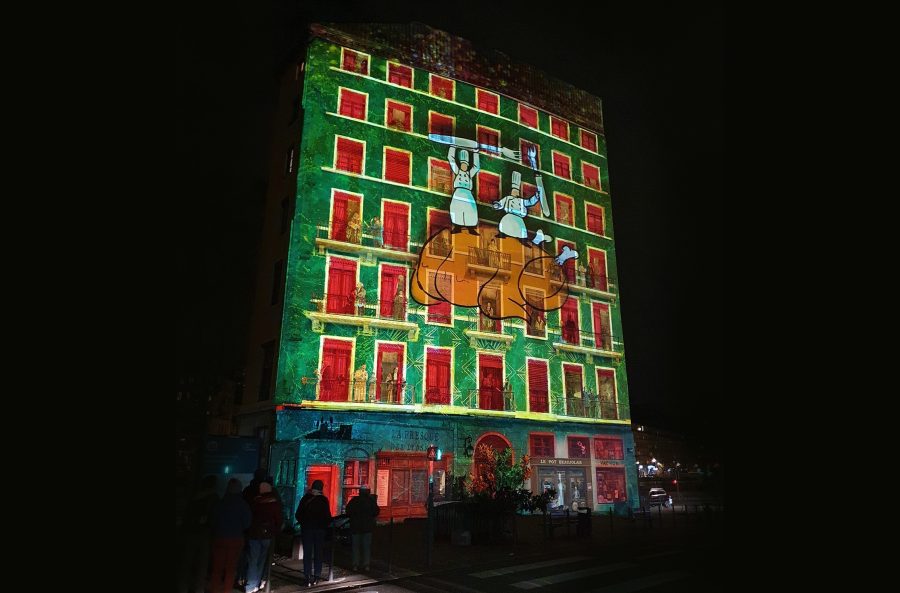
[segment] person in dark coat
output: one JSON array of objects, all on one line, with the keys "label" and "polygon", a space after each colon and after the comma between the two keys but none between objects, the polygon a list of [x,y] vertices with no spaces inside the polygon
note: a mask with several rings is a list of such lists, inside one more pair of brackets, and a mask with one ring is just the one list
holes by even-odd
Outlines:
[{"label": "person in dark coat", "polygon": [[216,507],[212,524],[212,572],[210,586],[211,593],[230,593],[233,589],[238,560],[244,545],[244,532],[251,524],[251,511],[241,493],[242,483],[233,477],[228,483],[226,494]]},{"label": "person in dark coat", "polygon": [[202,480],[199,488],[185,510],[182,527],[183,545],[182,562],[178,585],[178,593],[194,593],[205,589],[209,566],[211,523],[219,498],[216,492],[216,475],[207,475]]},{"label": "person in dark coat", "polygon": [[[254,477],[244,489],[242,493],[243,498],[251,508],[256,497],[259,493],[260,484],[266,480],[266,470],[262,468],[258,468],[254,473]],[[238,583],[241,587],[247,585],[247,571],[249,563],[249,554],[250,550],[248,540],[245,540],[245,544],[239,560],[237,575]]]},{"label": "person in dark coat", "polygon": [[269,482],[261,482],[259,486],[259,495],[255,498],[251,507],[252,515],[252,521],[248,534],[248,545],[249,553],[248,557],[247,580],[245,593],[254,593],[262,588],[262,581],[265,576],[265,566],[267,561],[269,548],[273,540],[280,531],[283,522],[281,502]]},{"label": "person in dark coat", "polygon": [[[315,480],[312,484],[310,491],[305,494],[300,501],[295,516],[301,527],[304,559],[304,571],[307,587],[317,584],[321,577],[325,531],[329,526],[332,518],[328,498],[321,492],[325,484],[320,480]],[[313,561],[315,570],[313,572]]]},{"label": "person in dark coat", "polygon": [[379,514],[380,510],[374,497],[370,495],[370,491],[367,485],[360,486],[359,495],[351,500],[346,507],[346,512],[349,517],[352,537],[352,567],[355,572],[360,565],[360,556],[362,556],[362,565],[365,570],[369,570],[371,551],[372,532],[375,526],[375,517]]}]

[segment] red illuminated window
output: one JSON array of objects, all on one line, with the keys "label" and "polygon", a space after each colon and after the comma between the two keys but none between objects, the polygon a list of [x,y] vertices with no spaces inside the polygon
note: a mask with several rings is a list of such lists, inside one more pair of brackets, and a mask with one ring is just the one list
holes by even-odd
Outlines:
[{"label": "red illuminated window", "polygon": [[552,135],[567,141],[569,140],[569,131],[568,122],[552,116],[550,117],[551,123],[551,131]]},{"label": "red illuminated window", "polygon": [[427,356],[425,398],[426,404],[450,404],[450,395],[451,355],[449,349],[427,348]]},{"label": "red illuminated window", "polygon": [[554,435],[531,434],[530,437],[530,452],[532,457],[546,457],[551,458],[555,456]]},{"label": "red illuminated window", "polygon": [[[522,182],[520,190],[520,194],[524,199],[529,199],[537,193],[537,186],[526,182]],[[543,217],[540,201],[539,201],[527,209],[529,216],[539,217]]]},{"label": "red illuminated window", "polygon": [[[356,243],[361,243],[359,234],[361,227],[360,222],[361,196],[339,191],[335,191],[333,195],[331,222],[331,239],[339,241],[346,241]],[[351,220],[355,222],[353,226],[347,226]]]},{"label": "red illuminated window", "polygon": [[595,348],[608,351],[612,349],[610,329],[610,324],[609,305],[602,303],[592,303],[592,315],[595,345]]},{"label": "red illuminated window", "polygon": [[440,77],[435,75],[431,75],[430,86],[430,90],[431,94],[445,99],[452,100],[454,99],[454,83],[452,80]]},{"label": "red illuminated window", "polygon": [[361,74],[368,75],[369,71],[369,55],[343,48],[343,52],[342,69]]},{"label": "red illuminated window", "polygon": [[571,159],[567,156],[553,151],[553,169],[555,174],[566,179],[571,179]]},{"label": "red illuminated window", "polygon": [[348,138],[338,137],[337,141],[335,161],[335,168],[353,173],[362,174],[363,168],[364,142],[353,140]]},{"label": "red illuminated window", "polygon": [[582,170],[583,184],[595,189],[601,189],[600,182],[600,176],[598,167],[595,166],[588,163],[582,162]]},{"label": "red illuminated window", "polygon": [[485,203],[491,203],[500,199],[500,176],[483,170],[478,173],[477,187],[478,193],[478,200]]},{"label": "red illuminated window", "polygon": [[326,338],[323,342],[319,387],[319,399],[326,401],[349,401],[349,383],[348,378],[352,372],[351,364],[352,342],[344,340],[330,339]]},{"label": "red illuminated window", "polygon": [[580,345],[580,334],[578,308],[578,299],[568,297],[560,311],[561,321],[561,332],[563,341],[570,344],[576,345]]},{"label": "red illuminated window", "polygon": [[574,202],[572,197],[559,193],[554,193],[555,217],[557,221],[574,227]]},{"label": "red illuminated window", "polygon": [[407,152],[385,147],[385,155],[384,178],[386,180],[404,184],[410,184],[411,166],[411,154]]},{"label": "red illuminated window", "polygon": [[390,128],[410,132],[412,127],[412,106],[407,104],[391,100],[387,100],[385,116],[385,125]]},{"label": "red illuminated window", "polygon": [[608,282],[606,264],[606,255],[603,251],[590,248],[588,250],[588,264],[591,270],[591,274],[594,285],[593,287],[604,291],[608,290]]},{"label": "red illuminated window", "polygon": [[[528,375],[529,407],[530,411],[545,413],[549,411],[548,366],[547,361],[539,360],[528,360]],[[543,454],[553,456],[552,445],[552,440],[550,445],[551,451]]]},{"label": "red illuminated window", "polygon": [[581,146],[585,148],[594,152],[597,152],[597,136],[592,133],[582,129],[580,132]]},{"label": "red illuminated window", "polygon": [[407,66],[388,62],[388,80],[392,83],[412,89],[413,72],[412,68]]},{"label": "red illuminated window", "polygon": [[429,115],[429,133],[447,136],[454,136],[454,121],[452,117],[432,112]]},{"label": "red illuminated window", "polygon": [[600,403],[600,417],[606,419],[618,419],[617,408],[617,400],[615,378],[615,371],[611,369],[602,369],[597,369],[597,393]]},{"label": "red illuminated window", "polygon": [[479,409],[504,411],[503,358],[499,356],[482,354],[478,357],[479,363]]},{"label": "red illuminated window", "polygon": [[481,126],[477,126],[477,132],[478,142],[485,145],[500,148],[500,131]]},{"label": "red illuminated window", "polygon": [[596,467],[597,497],[597,502],[602,503],[625,502],[627,500],[625,470],[622,468]]},{"label": "red illuminated window", "polygon": [[351,90],[342,88],[340,91],[340,100],[339,113],[342,115],[362,120],[366,120],[366,115],[367,95],[355,92]]},{"label": "red illuminated window", "polygon": [[428,238],[437,233],[437,234],[429,244],[428,255],[439,257],[444,257],[451,253],[453,237],[450,233],[451,223],[449,212],[436,210],[430,210],[428,222]]},{"label": "red illuminated window", "polygon": [[401,266],[383,265],[380,272],[380,301],[379,312],[382,317],[406,320],[406,299],[405,294],[407,269]]},{"label": "red illuminated window", "polygon": [[603,208],[592,204],[586,204],[587,222],[587,230],[596,233],[600,235],[604,235],[603,214]]},{"label": "red illuminated window", "polygon": [[499,96],[493,93],[480,89],[476,89],[477,101],[478,109],[495,114],[499,114]]},{"label": "red illuminated window", "polygon": [[568,437],[568,458],[590,458],[590,452],[589,441],[587,437]]},{"label": "red illuminated window", "polygon": [[534,128],[538,127],[538,111],[524,105],[519,105],[519,121],[524,125]]},{"label": "red illuminated window", "polygon": [[[569,283],[575,283],[575,268],[576,260],[572,259],[568,259],[563,263],[563,268],[566,277]],[[568,246],[570,250],[575,250],[575,244],[571,242],[560,239],[557,239],[557,243],[558,255],[563,253],[563,248]]]},{"label": "red illuminated window", "polygon": [[623,460],[624,456],[623,443],[621,439],[611,438],[594,438],[594,456],[596,459],[617,460]]}]

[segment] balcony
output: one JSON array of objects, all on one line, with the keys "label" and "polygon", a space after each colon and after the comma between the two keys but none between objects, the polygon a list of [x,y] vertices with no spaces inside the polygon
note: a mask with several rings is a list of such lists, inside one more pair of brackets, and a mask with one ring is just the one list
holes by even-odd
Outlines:
[{"label": "balcony", "polygon": [[510,254],[483,248],[469,247],[467,263],[467,270],[471,275],[492,276],[496,273],[496,277],[502,280],[508,279],[511,274],[511,261]]},{"label": "balcony", "polygon": [[611,281],[615,279],[604,275],[596,276],[588,275],[568,269],[564,271],[562,267],[553,264],[550,269],[550,284],[557,286],[567,281],[569,290],[573,292],[578,292],[583,294],[600,298],[610,301],[614,301],[617,297],[617,289],[615,284]]},{"label": "balcony", "polygon": [[410,341],[418,341],[419,325],[406,319],[409,312],[422,313],[420,306],[410,308],[407,300],[383,301],[376,299],[357,300],[353,295],[333,294],[325,294],[321,297],[314,294],[310,301],[310,309],[303,314],[312,321],[313,332],[324,333],[326,323],[356,326],[360,327],[360,333],[364,335],[373,335],[376,328],[407,331]]},{"label": "balcony", "polygon": [[529,395],[529,411],[533,413],[547,413],[551,412],[548,393],[541,391],[532,391]]},{"label": "balcony", "polygon": [[470,389],[460,393],[457,398],[456,405],[472,409],[515,412],[515,399],[512,391],[483,387],[478,389]]},{"label": "balcony", "polygon": [[617,402],[602,400],[596,396],[588,392],[583,392],[583,397],[574,396],[565,398],[565,415],[575,417],[595,419],[614,420],[619,420],[619,407],[625,407]]},{"label": "balcony", "polygon": [[329,226],[317,226],[315,243],[318,255],[325,255],[325,249],[333,251],[360,255],[362,265],[375,265],[376,258],[414,263],[419,259],[414,245],[410,241],[409,235],[386,232],[379,228],[369,226],[365,232],[360,231],[354,232],[346,228],[335,231],[329,221]]},{"label": "balcony", "polygon": [[349,403],[395,405],[411,405],[413,401],[413,392],[405,381],[387,381],[377,382],[374,376],[368,381],[347,380],[346,378],[324,379],[308,382],[313,387],[304,392],[304,400],[333,403]]},{"label": "balcony", "polygon": [[588,363],[592,363],[594,357],[608,358],[618,361],[622,360],[624,348],[622,343],[613,341],[608,332],[594,333],[589,329],[578,329],[574,327],[566,327],[552,326],[551,332],[559,335],[559,341],[551,343],[556,352],[562,351],[585,354]]}]

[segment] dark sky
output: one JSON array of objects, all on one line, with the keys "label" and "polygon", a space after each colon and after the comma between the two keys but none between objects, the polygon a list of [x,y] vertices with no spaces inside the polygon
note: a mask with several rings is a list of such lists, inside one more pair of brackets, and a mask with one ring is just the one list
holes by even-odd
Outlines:
[{"label": "dark sky", "polygon": [[218,4],[214,11],[179,14],[177,89],[180,111],[176,144],[182,169],[178,282],[183,297],[178,329],[177,367],[221,375],[241,364],[265,185],[269,135],[279,67],[302,38],[309,22],[422,22],[503,52],[603,99],[629,387],[635,420],[718,439],[723,384],[722,351],[723,52],[724,18],[720,9],[698,9],[683,3],[660,7],[638,2],[552,16],[555,4],[544,9],[504,11],[499,3],[416,3],[414,9],[387,2],[283,2]]}]

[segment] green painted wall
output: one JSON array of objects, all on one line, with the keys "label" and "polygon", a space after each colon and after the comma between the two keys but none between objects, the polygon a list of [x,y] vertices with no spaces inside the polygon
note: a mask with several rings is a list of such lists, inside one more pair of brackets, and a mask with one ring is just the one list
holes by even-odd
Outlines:
[{"label": "green painted wall", "polygon": [[[609,276],[617,283],[614,229],[609,196],[545,174],[551,170],[551,150],[556,149],[572,157],[573,178],[580,180],[580,164],[582,159],[600,167],[602,188],[609,186],[604,136],[598,135],[599,155],[487,113],[468,109],[476,104],[473,86],[456,81],[456,97],[462,106],[386,83],[386,60],[372,55],[369,78],[339,70],[341,48],[318,38],[309,44],[305,73],[302,140],[300,145],[295,217],[292,224],[285,288],[285,302],[275,396],[276,403],[294,403],[314,397],[314,390],[301,379],[313,376],[318,364],[320,334],[314,333],[303,312],[311,310],[310,298],[325,291],[326,258],[315,253],[316,226],[328,224],[332,188],[364,194],[363,220],[380,213],[381,198],[404,201],[412,204],[411,239],[421,243],[426,237],[426,206],[447,210],[450,197],[324,170],[333,166],[336,133],[366,141],[364,174],[381,178],[383,145],[413,152],[413,186],[427,187],[427,157],[446,160],[447,146],[383,127],[386,97],[414,105],[413,132],[427,136],[428,110],[456,117],[456,135],[474,138],[477,123],[500,130],[502,146],[518,149],[520,136],[541,146],[541,166],[552,214],[552,192],[561,191],[576,198],[576,227],[586,228],[583,200],[603,206],[606,214],[606,238],[541,220],[541,227],[555,237],[574,242],[586,261],[587,245],[606,250]],[[473,325],[457,319],[453,329],[422,324],[420,339],[407,345],[407,384],[418,384],[422,379],[425,345],[454,347],[456,390],[475,388],[476,356],[462,330]],[[561,360],[585,364],[584,354],[554,353],[549,340],[525,339],[523,321],[516,328],[507,323],[505,332],[516,337],[506,356],[506,375],[516,396],[517,409],[526,410],[525,356],[549,359],[551,397],[562,393]],[[376,329],[374,336],[357,335],[358,327],[327,324],[326,335],[356,337],[355,369],[364,363],[374,369],[374,340],[406,341],[406,332]],[[367,120],[378,126],[334,115],[338,110],[338,90],[341,86],[369,94]],[[531,169],[483,156],[481,169],[501,174],[504,196],[508,191],[511,171],[520,170],[524,181],[533,182]],[[630,418],[625,363],[614,365],[612,360],[595,358],[595,365],[615,369],[621,418]],[[360,279],[374,294],[378,267],[360,267]],[[610,306],[613,339],[622,342],[620,306]],[[517,102],[501,95],[500,115],[517,120]],[[414,88],[428,93],[428,72],[415,69]],[[591,365],[585,365],[584,385],[597,393],[596,376]],[[479,203],[481,219],[497,223],[501,214]],[[590,327],[590,303],[580,301],[581,327]],[[550,133],[549,115],[539,111],[539,129]],[[548,325],[558,325],[558,311],[548,314]],[[570,138],[578,139],[578,128],[570,123]],[[416,403],[421,401],[421,388],[414,393]],[[496,343],[481,344],[487,349],[496,350]],[[456,316],[469,312],[456,307]],[[421,317],[410,315],[410,320],[422,321]]]}]

